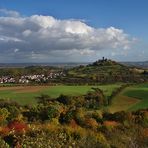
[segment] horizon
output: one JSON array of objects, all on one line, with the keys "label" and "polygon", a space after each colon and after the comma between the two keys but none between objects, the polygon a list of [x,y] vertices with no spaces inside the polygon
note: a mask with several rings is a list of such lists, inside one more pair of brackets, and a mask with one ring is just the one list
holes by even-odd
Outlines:
[{"label": "horizon", "polygon": [[103,57],[103,56],[116,61],[123,62],[137,62],[148,61],[148,41],[147,36],[148,32],[147,28],[148,24],[148,8],[147,10],[148,1],[144,0],[119,1],[115,0],[111,1],[103,0],[94,0],[93,3],[89,0],[77,0],[73,1],[63,0],[59,2],[58,0],[45,0],[44,3],[40,0],[36,1],[32,0],[21,1],[15,0],[11,2],[7,0],[1,0],[0,5],[0,51],[1,49],[0,58],[0,63],[81,63],[92,62]]},{"label": "horizon", "polygon": [[[76,61],[62,62],[10,62],[12,63],[4,62],[5,63],[0,62],[0,64],[79,64],[83,63],[81,64],[85,63],[84,64],[96,62],[98,60],[94,61],[89,61],[91,62],[83,61]],[[109,60],[121,63],[124,62],[122,63],[132,62],[130,63],[143,62],[148,62],[148,60],[142,61],[119,61],[111,59],[107,59]],[[100,60],[102,59],[97,59]]]}]

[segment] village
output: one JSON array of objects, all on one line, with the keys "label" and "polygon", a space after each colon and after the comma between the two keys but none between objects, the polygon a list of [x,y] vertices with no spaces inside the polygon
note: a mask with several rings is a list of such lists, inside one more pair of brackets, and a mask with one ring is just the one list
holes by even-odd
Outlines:
[{"label": "village", "polygon": [[42,82],[43,83],[49,82],[51,79],[55,79],[61,77],[61,76],[65,76],[65,73],[61,71],[62,72],[51,72],[47,75],[43,74],[35,74],[23,75],[19,77],[7,76],[1,76],[0,79],[0,84],[15,83],[26,84],[34,82],[38,83]]}]

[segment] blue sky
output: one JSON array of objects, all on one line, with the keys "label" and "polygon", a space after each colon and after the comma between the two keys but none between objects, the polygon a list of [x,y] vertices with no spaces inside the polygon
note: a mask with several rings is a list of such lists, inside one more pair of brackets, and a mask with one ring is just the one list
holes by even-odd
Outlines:
[{"label": "blue sky", "polygon": [[[148,25],[148,0],[23,0],[25,1],[15,0],[12,1],[8,0],[0,0],[0,9],[4,9],[10,11],[16,11],[21,14],[21,17],[29,17],[33,15],[40,15],[51,16],[59,20],[67,20],[72,19],[84,21],[85,24],[93,28],[98,29],[102,28],[106,29],[112,27],[123,30],[125,34],[127,34],[130,38],[130,40],[136,40],[130,47],[130,49],[125,49],[125,54],[122,46],[113,49],[109,49],[109,45],[101,50],[96,51],[96,49],[91,49],[97,53],[93,54],[80,56],[74,53],[75,56],[67,55],[72,57],[66,61],[76,61],[92,61],[103,56],[117,60],[126,61],[139,61],[148,60],[148,37],[147,39],[148,31],[147,27]],[[63,50],[58,52],[58,57],[56,61],[62,61],[65,59]],[[40,61],[50,61],[54,60],[54,54],[50,53],[50,58],[42,58],[40,56]],[[11,54],[8,58],[7,55],[4,60],[9,58],[11,62],[17,62],[14,57],[13,58]],[[30,57],[29,61],[36,61],[36,58],[32,59]],[[39,49],[38,51],[31,51],[34,53],[39,53]],[[88,52],[90,46],[86,47]],[[74,49],[77,47],[75,46],[72,48]],[[4,45],[0,44],[3,48]],[[88,54],[93,52],[89,51]],[[25,59],[22,58],[24,63]],[[19,59],[18,62],[22,62]],[[61,51],[61,56],[59,55]],[[43,53],[42,56],[43,57]]]}]

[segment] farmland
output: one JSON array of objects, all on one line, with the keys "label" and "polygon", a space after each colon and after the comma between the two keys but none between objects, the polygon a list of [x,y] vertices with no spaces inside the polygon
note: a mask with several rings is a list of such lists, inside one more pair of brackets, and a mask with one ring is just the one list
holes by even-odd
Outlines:
[{"label": "farmland", "polygon": [[146,85],[139,85],[132,88],[128,88],[130,89],[128,90],[123,94],[129,97],[135,98],[139,100],[138,103],[137,103],[128,109],[131,110],[135,110],[143,108],[147,108],[148,106],[148,84],[144,84]]},{"label": "farmland", "polygon": [[148,84],[140,84],[138,85],[134,85],[126,88],[119,94],[114,98],[112,104],[109,108],[110,111],[113,112],[124,110],[129,110],[129,111],[147,108],[148,106]]},{"label": "farmland", "polygon": [[[88,85],[78,86],[67,86],[65,85],[51,86],[10,86],[0,87],[0,99],[11,100],[15,101],[20,104],[22,105],[26,105],[28,104],[32,105],[36,105],[36,97],[37,97],[43,94],[50,96],[51,98],[55,98],[59,96],[61,94],[75,96],[83,95],[90,91],[93,87],[102,89],[106,97],[107,97],[111,95],[113,91],[120,87],[123,84],[107,84],[109,85],[86,86]],[[114,98],[112,104],[108,107],[109,111],[114,112],[124,110],[135,110],[148,107],[148,84],[140,84],[142,85],[137,85],[131,86],[126,88]]]},{"label": "farmland", "polygon": [[9,86],[4,87],[0,87],[0,99],[4,99],[11,100],[15,101],[22,105],[30,104],[32,105],[36,104],[36,99],[34,98],[43,94],[49,95],[50,97],[55,98],[59,96],[60,94],[76,96],[85,94],[89,91],[90,91],[92,87],[97,87],[104,91],[105,96],[107,96],[111,95],[112,91],[117,88],[121,86],[121,84],[111,84],[113,85],[108,85],[90,86],[67,86],[63,85],[55,86],[13,86],[9,87]]}]

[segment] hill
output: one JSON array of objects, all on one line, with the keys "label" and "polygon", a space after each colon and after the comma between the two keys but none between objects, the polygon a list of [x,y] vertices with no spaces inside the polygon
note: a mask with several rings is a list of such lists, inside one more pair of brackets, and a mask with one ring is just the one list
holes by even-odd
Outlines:
[{"label": "hill", "polygon": [[[84,84],[88,83],[89,84],[100,83],[104,83],[125,82],[133,82],[143,82],[148,81],[148,71],[145,69],[133,67],[110,60],[106,59],[103,57],[102,59],[95,62],[91,64],[75,66],[70,68],[66,67],[61,67],[43,66],[34,66],[22,67],[0,68],[0,77],[3,83],[4,76],[7,80],[7,78],[11,79],[10,78],[15,80],[15,83],[19,83],[19,81],[23,76],[23,78],[29,75],[31,76],[34,75],[40,75],[42,79],[40,79],[39,83],[59,83],[66,84],[64,83],[75,84]],[[36,83],[36,81],[32,81],[32,80],[28,82],[31,83]],[[27,79],[28,81],[28,76]]]},{"label": "hill", "polygon": [[148,69],[148,61],[142,61],[140,62],[121,62],[121,63],[126,65],[129,66],[135,66],[136,67]]},{"label": "hill", "polygon": [[87,66],[82,65],[72,68],[67,71],[68,80],[70,81],[77,82],[99,82],[106,83],[111,82],[109,83],[116,82],[143,82],[147,80],[146,76],[143,74],[144,70],[140,69],[138,70],[119,63],[111,60],[106,59],[103,57],[102,59],[95,62],[91,64],[85,65]]}]

